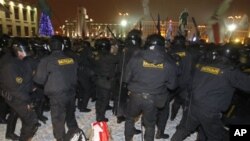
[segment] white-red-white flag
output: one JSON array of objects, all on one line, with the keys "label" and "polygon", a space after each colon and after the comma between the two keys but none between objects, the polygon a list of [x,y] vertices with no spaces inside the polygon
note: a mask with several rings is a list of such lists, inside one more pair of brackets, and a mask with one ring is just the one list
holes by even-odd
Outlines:
[{"label": "white-red-white flag", "polygon": [[223,16],[228,9],[229,9],[230,5],[233,0],[224,0],[221,4],[215,11],[211,17],[208,22],[208,27],[209,29],[208,34],[210,43],[211,42],[213,42],[217,44],[221,43],[223,40],[223,34],[225,29],[225,25],[223,20]]}]

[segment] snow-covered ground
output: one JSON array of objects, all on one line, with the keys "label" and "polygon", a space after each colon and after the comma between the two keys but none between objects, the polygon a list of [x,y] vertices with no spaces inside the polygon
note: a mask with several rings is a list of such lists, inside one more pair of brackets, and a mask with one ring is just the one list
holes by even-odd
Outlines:
[{"label": "snow-covered ground", "polygon": [[[92,111],[88,113],[82,113],[77,110],[76,111],[76,117],[80,128],[82,128],[84,132],[88,132],[86,131],[91,128],[91,123],[95,121],[95,104],[94,102],[90,102],[88,108],[92,109]],[[42,124],[42,125],[38,130],[32,141],[55,141],[52,131],[52,126],[51,121],[50,112],[45,112],[44,115],[49,118],[49,119],[46,124]],[[112,114],[111,110],[110,110],[106,112],[106,116],[109,120],[108,124],[111,129],[112,135],[114,141],[124,141],[124,122],[120,123],[122,124],[117,124],[116,119],[116,117]],[[168,121],[167,126],[165,130],[165,133],[169,134],[170,136],[171,137],[175,131],[175,127],[177,126],[180,121],[182,113],[182,110],[179,110],[177,117],[174,121]],[[0,141],[10,141],[5,139],[5,135],[6,125],[4,125],[0,124]],[[184,141],[195,141],[196,137],[196,134],[193,134]],[[18,134],[19,136],[20,131],[21,123],[19,119],[17,125],[16,130],[16,134]],[[141,135],[135,135],[134,137],[134,141],[141,141]],[[140,121],[136,123],[136,128],[140,130]],[[155,139],[155,141],[163,141],[165,140],[163,139],[158,139],[160,140]],[[166,139],[165,141],[167,141],[170,139]]]}]

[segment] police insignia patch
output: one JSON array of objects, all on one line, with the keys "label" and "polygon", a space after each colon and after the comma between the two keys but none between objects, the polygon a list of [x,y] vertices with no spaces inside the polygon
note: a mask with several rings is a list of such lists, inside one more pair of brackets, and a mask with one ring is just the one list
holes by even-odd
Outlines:
[{"label": "police insignia patch", "polygon": [[74,60],[71,58],[67,58],[63,59],[59,59],[58,62],[59,65],[65,65],[74,64]]},{"label": "police insignia patch", "polygon": [[248,68],[249,69],[244,69],[243,72],[250,73],[250,69]]},{"label": "police insignia patch", "polygon": [[212,74],[217,75],[221,73],[221,70],[219,68],[208,66],[204,66],[202,67],[201,67],[200,71]]},{"label": "police insignia patch", "polygon": [[156,64],[150,63],[144,60],[143,61],[143,67],[148,68],[152,68],[163,69],[164,65],[162,63],[160,64]]},{"label": "police insignia patch", "polygon": [[176,54],[182,58],[186,56],[186,52],[177,52]]},{"label": "police insignia patch", "polygon": [[18,76],[17,78],[16,76],[16,83],[18,84],[22,84],[23,80],[23,78]]}]

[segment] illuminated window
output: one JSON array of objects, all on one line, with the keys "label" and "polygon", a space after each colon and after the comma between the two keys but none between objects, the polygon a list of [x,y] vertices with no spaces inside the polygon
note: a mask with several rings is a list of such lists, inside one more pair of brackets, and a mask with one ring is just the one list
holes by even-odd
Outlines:
[{"label": "illuminated window", "polygon": [[18,7],[14,7],[14,9],[15,19],[19,19],[19,11]]},{"label": "illuminated window", "polygon": [[24,28],[25,34],[25,36],[29,36],[29,29],[26,25]]},{"label": "illuminated window", "polygon": [[[5,12],[5,16],[6,18],[10,18],[10,12]],[[7,9],[10,11],[10,6],[8,5],[5,6],[6,8]]]},{"label": "illuminated window", "polygon": [[35,36],[36,34],[36,28],[34,27],[32,27],[31,31],[32,29],[32,36]]},{"label": "illuminated window", "polygon": [[30,12],[31,21],[34,21],[34,17],[35,13],[32,9]]},{"label": "illuminated window", "polygon": [[27,9],[23,9],[23,20],[26,21],[27,21]]},{"label": "illuminated window", "polygon": [[21,36],[21,27],[20,26],[16,26],[17,36]]},{"label": "illuminated window", "polygon": [[12,36],[13,35],[12,26],[13,25],[7,25],[7,31],[8,35]]}]

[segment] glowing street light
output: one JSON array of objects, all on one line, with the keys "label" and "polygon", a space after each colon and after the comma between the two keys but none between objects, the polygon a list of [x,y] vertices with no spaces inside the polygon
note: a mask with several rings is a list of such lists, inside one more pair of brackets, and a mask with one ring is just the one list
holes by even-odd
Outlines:
[{"label": "glowing street light", "polygon": [[231,24],[227,26],[228,30],[231,32],[235,31],[236,27],[237,28],[236,24]]},{"label": "glowing street light", "polygon": [[121,24],[122,27],[126,27],[127,25],[127,20],[123,19],[120,24]]},{"label": "glowing street light", "polygon": [[118,15],[121,16],[128,16],[130,14],[126,12],[127,13],[119,12]]}]

